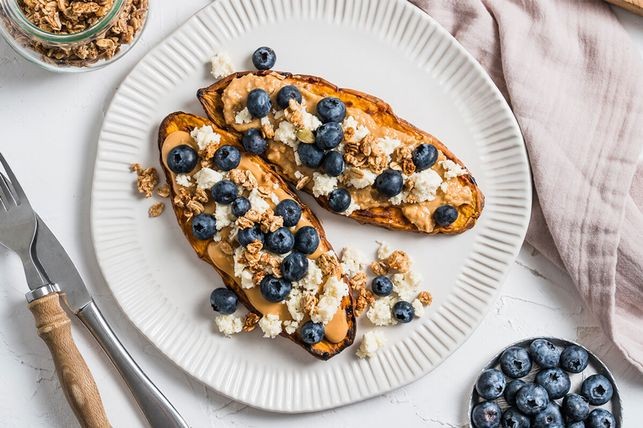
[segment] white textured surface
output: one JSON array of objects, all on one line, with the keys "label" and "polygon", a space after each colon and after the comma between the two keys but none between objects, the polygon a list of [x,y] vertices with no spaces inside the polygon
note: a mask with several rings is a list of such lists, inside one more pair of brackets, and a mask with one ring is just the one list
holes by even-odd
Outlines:
[{"label": "white textured surface", "polygon": [[[106,106],[123,77],[145,52],[195,11],[206,5],[206,1],[186,0],[181,2],[164,2],[162,9],[157,7],[141,41],[127,57],[105,70],[78,76],[52,75],[25,63],[0,40],[0,123],[4,132],[0,144],[0,150],[11,159],[35,205],[66,246],[115,329],[133,355],[194,427],[307,426],[420,426],[437,427],[466,425],[466,394],[479,367],[505,344],[529,336],[547,334],[579,340],[599,354],[614,372],[624,397],[625,427],[636,426],[643,418],[643,378],[626,365],[597,327],[597,322],[583,308],[567,277],[526,247],[513,267],[494,307],[473,336],[444,363],[424,378],[408,386],[361,403],[326,412],[295,416],[277,415],[251,409],[216,394],[168,362],[123,316],[98,272],[89,237],[89,190],[97,136]],[[24,280],[17,258],[0,249],[0,369],[3,374],[3,386],[0,390],[0,425],[11,427],[58,427],[77,426],[63,397],[45,346],[36,336],[32,318],[23,302]],[[113,426],[143,426],[143,422],[125,388],[107,360],[79,324],[75,323],[74,334],[95,375]],[[622,13],[623,17],[643,54],[643,19]]]},{"label": "white textured surface", "polygon": [[[230,397],[256,407],[283,412],[298,412],[325,409],[371,397],[408,383],[429,372],[462,344],[484,317],[520,247],[529,217],[531,190],[526,154],[519,130],[506,103],[476,62],[442,29],[425,14],[407,2],[386,0],[358,1],[331,0],[304,2],[297,0],[220,0],[199,12],[140,62],[119,88],[107,112],[99,140],[92,199],[91,224],[98,262],[114,296],[132,322],[170,359],[210,387]],[[299,72],[301,66],[338,84],[381,96],[398,109],[398,114],[441,138],[469,167],[486,196],[484,215],[474,229],[456,237],[429,237],[360,226],[311,206],[319,215],[335,248],[351,245],[372,256],[375,248],[372,236],[380,236],[396,248],[404,248],[417,261],[413,269],[423,276],[434,300],[427,316],[409,325],[387,329],[388,346],[371,359],[357,360],[352,348],[326,362],[316,362],[290,342],[260,340],[256,334],[230,340],[213,333],[208,296],[214,284],[223,284],[217,274],[195,257],[170,215],[153,222],[132,190],[131,163],[158,164],[157,124],[170,112],[194,101],[195,89],[208,83],[201,78],[214,49],[226,49],[238,65],[258,46],[257,34],[273,39],[268,44],[279,54],[278,68]],[[396,58],[395,64],[365,76],[365,70],[375,70],[382,58]],[[391,88],[386,72],[404,73],[405,79]],[[340,42],[352,38],[361,51],[357,58],[349,46]],[[331,58],[317,54],[330,45],[336,47]],[[310,39],[294,39],[289,35],[306,31]],[[369,321],[358,322],[358,341]],[[432,101],[417,104],[418,96]]]}]

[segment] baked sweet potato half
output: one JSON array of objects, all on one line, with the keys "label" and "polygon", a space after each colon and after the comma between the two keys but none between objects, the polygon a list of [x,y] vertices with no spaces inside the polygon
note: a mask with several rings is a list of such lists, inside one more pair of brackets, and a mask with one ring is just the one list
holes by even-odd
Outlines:
[{"label": "baked sweet potato half", "polygon": [[[197,92],[197,96],[207,115],[216,125],[240,136],[251,129],[259,129],[268,142],[267,149],[261,154],[285,180],[314,196],[323,207],[361,222],[393,229],[434,234],[456,234],[473,227],[483,210],[484,198],[474,179],[461,161],[438,139],[397,117],[389,105],[377,98],[351,89],[342,89],[318,77],[270,71],[235,73]],[[265,114],[257,103],[269,98],[270,110]]]},{"label": "baked sweet potato half", "polygon": [[[310,209],[304,205],[281,178],[258,156],[240,150],[238,135],[219,129],[205,118],[178,112],[166,117],[159,126],[158,145],[161,164],[171,191],[172,206],[181,229],[198,256],[215,268],[228,288],[233,290],[249,311],[256,314],[265,336],[281,335],[297,343],[317,358],[327,360],[352,344],[355,336],[355,317],[347,280],[319,221]],[[313,322],[323,327],[323,338],[302,335],[302,327]],[[310,235],[319,237],[317,246]],[[299,256],[288,259],[293,253]]]}]

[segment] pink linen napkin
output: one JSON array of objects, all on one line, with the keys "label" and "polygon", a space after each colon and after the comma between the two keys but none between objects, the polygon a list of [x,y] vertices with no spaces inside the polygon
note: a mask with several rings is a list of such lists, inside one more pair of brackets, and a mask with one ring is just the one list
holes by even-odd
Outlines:
[{"label": "pink linen napkin", "polygon": [[511,105],[523,132],[531,163],[536,196],[527,241],[546,256],[568,272],[586,304],[599,319],[604,329],[628,360],[643,373],[643,192],[643,168],[636,169],[643,142],[643,64],[630,39],[606,4],[598,0],[410,0],[445,27],[485,68]]}]

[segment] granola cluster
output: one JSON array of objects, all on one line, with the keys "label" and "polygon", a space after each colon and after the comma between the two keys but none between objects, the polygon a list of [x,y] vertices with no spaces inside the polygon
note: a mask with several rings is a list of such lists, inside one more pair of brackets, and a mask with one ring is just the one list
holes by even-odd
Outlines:
[{"label": "granola cluster", "polygon": [[[167,198],[170,193],[169,185],[165,184],[158,186],[159,180],[159,176],[157,171],[154,167],[144,168],[138,163],[134,163],[130,165],[130,171],[137,173],[136,184],[136,188],[139,194],[143,195],[144,198],[150,198],[153,196],[155,189],[157,195],[162,198]],[[151,218],[159,217],[164,211],[166,205],[162,202],[157,202],[150,206],[148,210],[148,216]]]},{"label": "granola cluster", "polygon": [[173,201],[176,207],[184,208],[184,216],[189,220],[194,216],[203,213],[205,209],[204,204],[208,202],[208,197],[207,192],[203,189],[195,188],[197,189],[182,187],[178,189]]},{"label": "granola cluster", "polygon": [[410,258],[407,253],[401,250],[396,250],[386,257],[386,258],[373,261],[369,266],[372,272],[376,275],[385,275],[393,272],[404,273],[409,272],[411,264]]},{"label": "granola cluster", "polygon": [[348,139],[345,133],[344,137],[345,141],[344,150],[345,154],[344,157],[347,164],[356,167],[366,167],[376,174],[380,173],[386,169],[388,165],[389,159],[387,155],[377,143],[374,137],[369,135],[358,141],[353,138]]},{"label": "granola cluster", "polygon": [[[98,36],[87,41],[83,41],[62,46],[52,46],[36,40],[26,38],[10,27],[15,37],[21,40],[25,45],[42,54],[44,59],[51,63],[83,67],[94,63],[102,59],[108,59],[117,54],[122,45],[131,43],[143,26],[148,8],[148,0],[125,0],[116,19]],[[19,0],[18,4],[26,18],[43,31],[53,34],[61,35],[78,33],[86,30],[97,24],[106,17],[115,5],[115,0],[98,0],[94,1],[72,0]]]}]

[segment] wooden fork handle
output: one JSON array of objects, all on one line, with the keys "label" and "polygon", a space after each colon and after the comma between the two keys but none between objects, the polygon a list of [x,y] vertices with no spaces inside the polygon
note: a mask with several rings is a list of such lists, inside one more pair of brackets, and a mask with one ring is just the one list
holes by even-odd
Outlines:
[{"label": "wooden fork handle", "polygon": [[35,319],[38,334],[47,345],[53,358],[56,370],[64,393],[69,403],[82,427],[95,428],[101,428],[110,427],[95,381],[87,365],[75,344],[71,332],[71,321],[61,305],[59,293],[52,293],[31,302],[28,306]]}]

